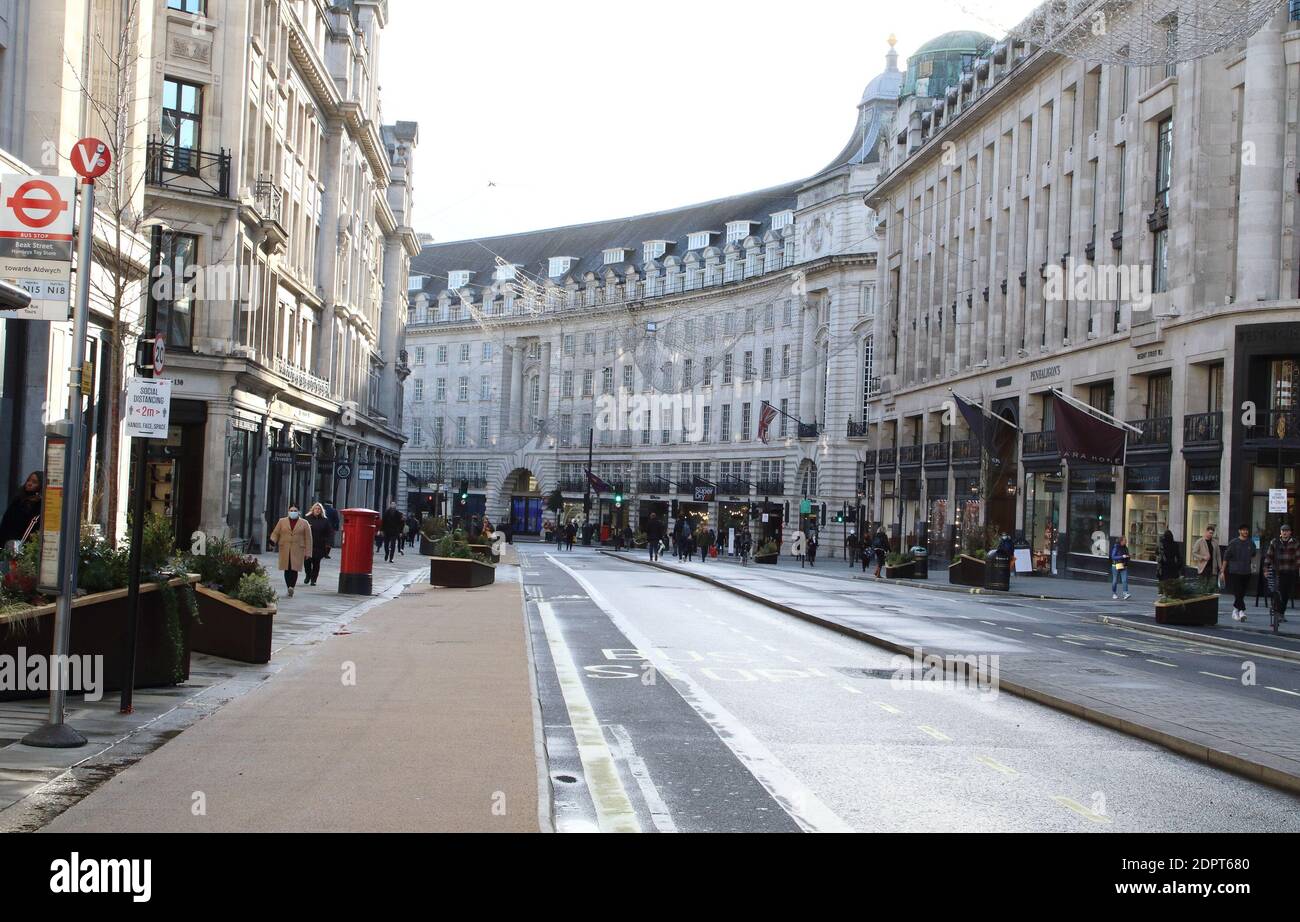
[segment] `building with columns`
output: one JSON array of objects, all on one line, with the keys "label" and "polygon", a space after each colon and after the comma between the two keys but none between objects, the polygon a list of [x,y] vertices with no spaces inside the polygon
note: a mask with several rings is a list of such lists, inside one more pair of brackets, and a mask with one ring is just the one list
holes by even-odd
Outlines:
[{"label": "building with columns", "polygon": [[[1019,41],[971,35],[941,39],[962,54],[959,70],[936,77],[932,42],[910,59],[893,132],[883,142],[879,180],[865,199],[878,216],[881,291],[872,320],[879,387],[869,398],[861,440],[873,514],[911,541],[925,536],[936,553],[949,553],[980,525],[1021,534],[1041,566],[1052,567],[1048,544],[1055,529],[1058,570],[1104,574],[1109,543],[1122,532],[1138,562],[1134,575],[1153,576],[1157,540],[1169,528],[1187,553],[1206,525],[1215,525],[1224,544],[1240,523],[1267,539],[1285,519],[1296,523],[1295,494],[1300,458],[1300,290],[1296,155],[1300,64],[1300,29],[1283,6],[1263,29],[1240,45],[1195,61],[1148,67],[1091,64]],[[1133,424],[1123,468],[1063,465],[1056,445],[1052,388]],[[1024,436],[1003,455],[995,483],[981,483],[979,451],[959,414],[951,413],[952,391],[968,396],[1023,429]],[[1269,513],[1269,490],[1286,489],[1286,512]]]},{"label": "building with columns", "polygon": [[[903,76],[891,48],[884,71],[867,85],[848,143],[818,175],[770,189],[640,216],[473,241],[429,244],[413,262],[411,321],[406,331],[412,371],[406,392],[405,497],[410,508],[425,508],[446,487],[469,486],[469,510],[535,533],[544,519],[583,520],[589,441],[593,473],[624,492],[621,507],[612,492],[594,496],[589,520],[604,527],[642,529],[652,514],[671,522],[684,517],[726,533],[748,525],[759,538],[792,533],[791,524],[820,529],[824,545],[838,546],[849,526],[834,523],[836,511],[856,508],[859,470],[849,436],[861,424],[865,393],[873,380],[870,323],[874,314],[877,238],[863,195],[875,182],[879,144],[889,125]],[[778,411],[762,441],[758,434],[765,401]],[[557,488],[565,501],[558,516],[543,507]]]},{"label": "building with columns", "polygon": [[147,125],[145,203],[168,278],[195,278],[191,287],[177,286],[158,297],[159,328],[167,339],[167,376],[174,380],[168,456],[150,463],[149,481],[154,509],[172,516],[180,536],[199,530],[257,548],[290,503],[379,508],[396,493],[398,460],[404,440],[401,419],[408,267],[420,244],[410,225],[417,126],[412,122],[382,123],[377,73],[389,11],[387,0],[234,0],[217,4],[191,0],[144,4],[152,22]]}]

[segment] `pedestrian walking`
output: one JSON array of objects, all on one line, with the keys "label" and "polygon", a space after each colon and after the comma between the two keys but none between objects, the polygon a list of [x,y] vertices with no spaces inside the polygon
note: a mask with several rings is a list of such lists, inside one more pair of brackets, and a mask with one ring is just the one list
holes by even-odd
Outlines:
[{"label": "pedestrian walking", "polygon": [[663,526],[656,513],[652,513],[646,525],[647,544],[650,560],[655,561],[659,559],[661,544],[664,534]]},{"label": "pedestrian walking", "polygon": [[572,552],[577,536],[578,529],[575,521],[570,520],[567,525],[564,531],[564,537],[567,544],[567,550]]},{"label": "pedestrian walking", "polygon": [[807,553],[807,558],[809,566],[815,566],[815,562],[818,545],[817,532],[814,530],[810,530],[807,535],[806,547]]},{"label": "pedestrian walking", "polygon": [[749,557],[752,549],[752,536],[747,526],[742,532],[738,540],[738,552],[741,559],[742,566],[747,566]]},{"label": "pedestrian walking", "polygon": [[1298,561],[1300,561],[1300,543],[1293,537],[1291,524],[1285,522],[1280,529],[1280,536],[1270,541],[1263,563],[1263,569],[1267,576],[1274,609],[1278,614],[1277,621],[1286,622],[1285,613],[1294,594],[1297,582]]},{"label": "pedestrian walking", "polygon": [[1171,530],[1166,530],[1160,540],[1157,559],[1157,581],[1163,581],[1180,579],[1182,572],[1182,563],[1174,536]]},{"label": "pedestrian walking", "polygon": [[1118,593],[1122,585],[1124,601],[1131,598],[1128,582],[1128,566],[1130,562],[1130,554],[1125,538],[1122,533],[1110,550],[1112,599],[1116,601],[1119,597]]},{"label": "pedestrian walking", "polygon": [[395,501],[390,501],[381,518],[381,532],[383,536],[384,552],[384,561],[389,562],[394,562],[397,551],[397,544],[404,525],[402,514],[397,508]]},{"label": "pedestrian walking", "polygon": [[848,562],[849,568],[852,569],[859,557],[858,547],[859,541],[856,531],[850,531],[847,536],[845,544],[845,557]]},{"label": "pedestrian walking", "polygon": [[875,563],[874,577],[878,580],[881,576],[881,570],[891,550],[890,541],[884,530],[880,529],[873,540],[872,546]]},{"label": "pedestrian walking", "polygon": [[1236,621],[1243,622],[1247,620],[1245,598],[1255,564],[1254,559],[1258,553],[1256,546],[1250,535],[1249,527],[1243,524],[1238,527],[1236,537],[1231,540],[1223,554],[1221,572],[1226,587],[1234,596],[1232,617]]},{"label": "pedestrian walking", "polygon": [[311,556],[313,547],[311,529],[309,525],[300,520],[298,506],[290,505],[285,516],[278,521],[268,539],[277,546],[278,556],[278,567],[283,572],[288,597],[293,597],[299,571],[304,568],[306,560]]},{"label": "pedestrian walking", "polygon": [[320,570],[321,560],[329,556],[332,547],[334,532],[330,525],[322,504],[318,502],[312,506],[306,517],[311,533],[311,552],[304,562],[305,568],[304,585],[317,585]]},{"label": "pedestrian walking", "polygon": [[1221,552],[1215,536],[1215,525],[1207,525],[1202,536],[1193,545],[1192,560],[1197,572],[1202,591],[1207,594],[1213,593],[1217,594],[1219,577],[1222,569]]}]

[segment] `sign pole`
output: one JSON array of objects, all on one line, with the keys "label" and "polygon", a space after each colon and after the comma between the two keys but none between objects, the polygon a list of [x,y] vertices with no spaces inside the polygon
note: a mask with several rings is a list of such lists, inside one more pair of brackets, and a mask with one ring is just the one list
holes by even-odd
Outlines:
[{"label": "sign pole", "polygon": [[[128,622],[125,638],[124,672],[121,679],[120,714],[133,714],[133,690],[139,634],[139,594],[141,578],[143,535],[147,492],[148,439],[138,436],[133,438],[132,465],[135,472],[135,488],[132,492],[130,510],[131,527],[127,607]],[[154,225],[151,230],[150,258],[144,331],[137,348],[136,371],[139,377],[152,378],[155,370],[162,371],[156,362],[160,356],[147,354],[154,351],[158,305],[154,290],[155,276],[160,267],[162,228]]]},{"label": "sign pole", "polygon": [[[65,461],[61,554],[62,590],[58,597],[55,615],[53,663],[64,663],[69,652],[72,602],[78,583],[83,463],[86,427],[82,407],[82,376],[87,339],[95,193],[94,180],[86,179],[82,185],[78,234],[77,299],[73,322],[72,366],[70,375],[67,413],[70,433]],[[50,672],[51,687],[48,723],[23,738],[24,745],[46,748],[75,748],[86,744],[86,737],[64,722],[66,692],[53,667]]]}]

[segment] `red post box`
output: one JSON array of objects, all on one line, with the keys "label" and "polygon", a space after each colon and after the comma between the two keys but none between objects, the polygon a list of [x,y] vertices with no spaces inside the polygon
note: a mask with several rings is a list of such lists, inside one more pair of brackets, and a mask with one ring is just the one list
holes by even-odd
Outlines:
[{"label": "red post box", "polygon": [[340,594],[365,595],[372,595],[372,577],[374,544],[381,513],[367,509],[346,509],[341,511],[343,519],[340,572],[338,590]]}]

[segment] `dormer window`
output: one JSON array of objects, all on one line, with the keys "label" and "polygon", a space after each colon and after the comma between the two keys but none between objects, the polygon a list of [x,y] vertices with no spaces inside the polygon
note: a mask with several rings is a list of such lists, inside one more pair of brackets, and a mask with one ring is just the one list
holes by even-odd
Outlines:
[{"label": "dormer window", "polygon": [[618,264],[627,261],[627,256],[628,250],[625,248],[611,248],[603,250],[603,264],[606,265]]},{"label": "dormer window", "polygon": [[752,227],[755,222],[747,221],[733,221],[727,223],[726,240],[728,244],[740,242],[750,236]]},{"label": "dormer window", "polygon": [[688,241],[688,250],[695,250],[707,248],[711,243],[711,239],[714,233],[709,231],[691,232]]},{"label": "dormer window", "polygon": [[467,287],[469,284],[474,272],[467,270],[452,270],[448,276],[448,286],[450,290],[458,290]]},{"label": "dormer window", "polygon": [[560,277],[567,273],[576,261],[576,258],[570,257],[551,257],[549,260],[548,275],[553,278]]},{"label": "dormer window", "polygon": [[517,276],[518,265],[510,264],[505,265],[500,265],[496,268],[494,276],[496,282],[500,282],[513,281]]},{"label": "dormer window", "polygon": [[643,242],[643,262],[649,262],[658,259],[664,256],[667,250],[668,241],[664,240],[652,240]]},{"label": "dormer window", "polygon": [[408,278],[408,291],[417,291],[423,288],[425,277],[421,275],[411,274]]},{"label": "dormer window", "polygon": [[793,224],[794,218],[793,210],[785,210],[770,215],[771,225],[771,229],[776,230],[782,229]]}]

